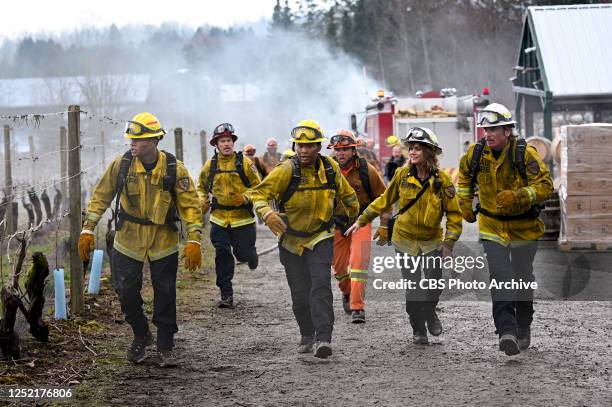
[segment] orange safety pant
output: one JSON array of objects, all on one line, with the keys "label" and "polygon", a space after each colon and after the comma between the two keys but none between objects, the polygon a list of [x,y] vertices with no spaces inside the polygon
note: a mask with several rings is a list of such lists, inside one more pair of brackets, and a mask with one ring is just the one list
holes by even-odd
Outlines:
[{"label": "orange safety pant", "polygon": [[350,306],[351,310],[364,310],[365,306],[365,296],[366,286],[368,279],[368,271],[371,253],[372,227],[370,223],[357,231],[350,236],[344,236],[339,229],[335,229],[334,246],[334,254],[332,264],[333,271],[339,287],[343,295],[350,295]]}]

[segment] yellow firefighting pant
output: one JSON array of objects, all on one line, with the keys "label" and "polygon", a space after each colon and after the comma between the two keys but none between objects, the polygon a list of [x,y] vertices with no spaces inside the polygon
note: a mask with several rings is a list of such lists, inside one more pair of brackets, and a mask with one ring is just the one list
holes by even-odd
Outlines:
[{"label": "yellow firefighting pant", "polygon": [[348,237],[343,235],[339,229],[335,229],[334,246],[334,253],[332,265],[335,277],[342,294],[350,296],[350,306],[351,310],[364,310],[365,304],[365,294],[368,277],[368,270],[371,253],[371,240],[372,226],[369,224],[360,229],[352,235]]}]

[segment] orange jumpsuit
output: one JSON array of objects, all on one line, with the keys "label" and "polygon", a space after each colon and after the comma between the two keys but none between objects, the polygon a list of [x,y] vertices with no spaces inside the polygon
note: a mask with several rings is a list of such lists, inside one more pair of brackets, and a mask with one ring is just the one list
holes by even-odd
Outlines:
[{"label": "orange jumpsuit", "polygon": [[[332,267],[342,294],[350,296],[350,307],[352,311],[364,310],[365,304],[365,295],[371,251],[372,233],[372,227],[369,223],[350,236],[344,236],[342,228],[336,227],[334,241],[334,252]],[[370,202],[370,198],[362,184],[359,172],[360,160],[355,157],[347,169],[342,169],[342,173],[356,193],[361,209],[366,208]],[[368,177],[371,190],[374,199],[381,195],[385,190],[384,182],[375,167],[368,163]],[[336,206],[335,217],[345,216],[345,211],[341,204]],[[381,225],[386,225],[386,221],[390,218],[390,213],[383,213],[381,217]]]}]

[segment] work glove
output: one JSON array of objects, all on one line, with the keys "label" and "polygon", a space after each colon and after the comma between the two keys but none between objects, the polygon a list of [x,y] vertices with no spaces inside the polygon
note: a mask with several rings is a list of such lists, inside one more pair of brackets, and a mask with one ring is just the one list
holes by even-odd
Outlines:
[{"label": "work glove", "polygon": [[202,214],[203,215],[204,215],[209,211],[210,207],[210,202],[206,200],[201,200],[200,203]]},{"label": "work glove", "polygon": [[388,228],[385,226],[380,226],[376,231],[373,237],[373,239],[377,239],[376,243],[379,247],[380,246],[388,245],[389,243]]},{"label": "work glove", "polygon": [[274,211],[270,211],[264,218],[264,222],[273,233],[278,236],[286,232],[287,226],[278,213]]},{"label": "work glove", "polygon": [[184,264],[185,269],[191,271],[195,271],[201,267],[201,247],[200,243],[196,241],[190,240],[185,245],[183,250]]},{"label": "work glove", "polygon": [[468,223],[472,223],[476,222],[476,216],[474,212],[471,208],[462,208],[462,216]]},{"label": "work glove", "polygon": [[93,232],[87,230],[83,230],[80,235],[78,243],[78,252],[79,256],[83,262],[88,262],[90,259],[90,252],[94,250],[95,246],[95,240]]},{"label": "work glove", "polygon": [[508,208],[516,204],[518,199],[518,190],[503,190],[497,194],[496,199],[497,204],[499,208]]},{"label": "work glove", "polygon": [[230,192],[230,196],[229,199],[230,205],[235,206],[241,206],[247,203],[248,201],[244,194],[234,192]]}]

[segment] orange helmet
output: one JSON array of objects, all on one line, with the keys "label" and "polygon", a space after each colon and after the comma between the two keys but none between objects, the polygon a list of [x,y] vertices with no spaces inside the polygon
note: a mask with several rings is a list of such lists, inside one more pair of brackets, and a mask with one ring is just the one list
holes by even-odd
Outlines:
[{"label": "orange helmet", "polygon": [[357,147],[361,146],[362,144],[361,140],[358,140],[354,133],[349,130],[342,129],[337,131],[335,135],[331,137],[330,142],[327,148],[330,149],[340,148]]},{"label": "orange helmet", "polygon": [[250,152],[254,153],[256,152],[256,148],[251,144],[247,144],[244,148],[243,151],[246,153],[250,153]]}]

